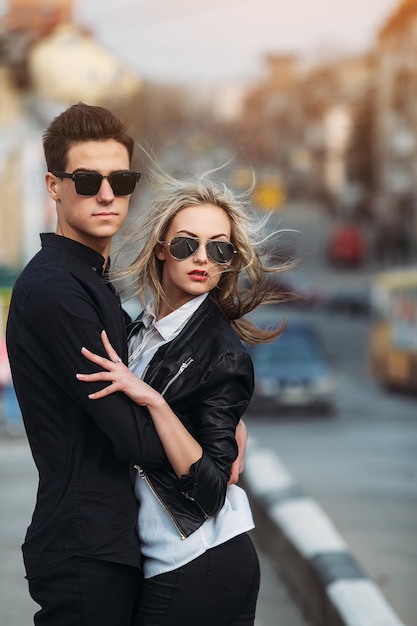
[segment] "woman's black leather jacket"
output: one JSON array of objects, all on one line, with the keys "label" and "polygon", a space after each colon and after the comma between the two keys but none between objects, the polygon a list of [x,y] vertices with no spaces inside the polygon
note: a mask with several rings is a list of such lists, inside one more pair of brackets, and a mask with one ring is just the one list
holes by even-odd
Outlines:
[{"label": "woman's black leather jacket", "polygon": [[144,373],[144,380],[163,395],[175,413],[204,449],[202,458],[190,467],[190,473],[178,479],[173,470],[165,467],[158,469],[134,465],[141,476],[149,485],[168,512],[182,537],[186,537],[197,529],[207,517],[215,515],[223,506],[232,463],[237,455],[237,447],[234,434],[237,423],[249,404],[253,391],[253,368],[250,356],[228,321],[208,295],[175,339],[159,348]]}]

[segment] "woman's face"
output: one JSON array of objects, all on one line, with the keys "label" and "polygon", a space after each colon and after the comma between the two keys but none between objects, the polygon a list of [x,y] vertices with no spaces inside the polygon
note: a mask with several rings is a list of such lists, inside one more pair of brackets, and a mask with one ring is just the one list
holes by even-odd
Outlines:
[{"label": "woman's face", "polygon": [[166,235],[165,242],[170,243],[174,237],[191,237],[199,240],[200,244],[194,253],[182,260],[174,259],[171,253],[169,245],[161,245],[156,254],[157,258],[163,262],[162,281],[162,286],[172,305],[177,308],[197,296],[211,291],[219,282],[222,272],[231,265],[232,260],[225,264],[219,264],[208,256],[205,244],[211,240],[215,240],[229,242],[231,235],[231,223],[226,213],[222,208],[209,204],[186,207],[176,214],[169,227]]}]

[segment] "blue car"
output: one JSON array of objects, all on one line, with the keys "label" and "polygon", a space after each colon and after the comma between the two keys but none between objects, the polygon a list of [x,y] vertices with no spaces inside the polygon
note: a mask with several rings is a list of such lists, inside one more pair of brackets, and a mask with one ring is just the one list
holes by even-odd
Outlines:
[{"label": "blue car", "polygon": [[335,402],[336,380],[325,354],[318,334],[312,325],[307,322],[288,322],[283,334],[271,343],[261,344],[251,347],[251,353],[254,365],[255,375],[255,391],[250,407],[251,412],[267,412],[278,409],[304,409],[316,412],[330,413],[334,411]]}]

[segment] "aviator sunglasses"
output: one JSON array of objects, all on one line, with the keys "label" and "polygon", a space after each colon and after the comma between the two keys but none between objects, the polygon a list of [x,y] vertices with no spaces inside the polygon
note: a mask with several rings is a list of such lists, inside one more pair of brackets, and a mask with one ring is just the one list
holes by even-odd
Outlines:
[{"label": "aviator sunglasses", "polygon": [[78,195],[87,196],[93,196],[97,195],[100,189],[103,179],[107,179],[112,189],[115,196],[124,196],[129,195],[134,191],[136,184],[141,176],[139,172],[123,170],[113,172],[108,175],[102,175],[97,172],[83,171],[79,171],[72,173],[68,173],[60,171],[51,171],[52,174],[60,178],[68,178],[73,180],[75,184],[75,188]]},{"label": "aviator sunglasses", "polygon": [[[173,258],[177,260],[183,260],[191,256],[196,253],[200,245],[200,240],[194,237],[180,236],[172,238],[171,242],[163,242],[163,245],[169,246],[170,253]],[[221,264],[225,264],[231,261],[235,253],[237,253],[232,243],[228,241],[218,240],[210,240],[205,244],[207,255],[216,263]]]}]

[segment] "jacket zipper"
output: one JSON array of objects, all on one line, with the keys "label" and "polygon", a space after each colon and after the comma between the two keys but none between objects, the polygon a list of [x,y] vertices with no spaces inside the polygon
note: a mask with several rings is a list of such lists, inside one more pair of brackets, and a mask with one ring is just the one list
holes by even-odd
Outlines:
[{"label": "jacket zipper", "polygon": [[134,467],[138,472],[140,478],[145,481],[158,501],[163,507],[167,512],[173,522],[179,533],[182,540],[186,540],[186,535],[175,518],[158,493],[152,484],[150,480],[142,467],[138,465],[134,465]]},{"label": "jacket zipper", "polygon": [[[134,467],[138,472],[141,479],[145,480],[152,492],[159,502],[167,512],[178,531],[182,540],[186,539],[186,536],[176,519],[160,496],[142,467],[134,464]],[[171,385],[194,360],[191,356],[185,361],[183,362],[177,372],[168,382],[160,394],[163,396]],[[186,492],[181,492],[184,497],[190,501],[195,502],[206,520],[209,516],[208,515],[196,500]],[[149,364],[142,375],[142,379],[145,377]]]},{"label": "jacket zipper", "polygon": [[170,379],[164,388],[161,393],[163,397],[168,389],[182,373],[193,361],[194,359],[190,356],[186,361],[182,363],[179,369],[175,375]]},{"label": "jacket zipper", "polygon": [[[175,375],[170,379],[161,393],[162,397],[165,393],[170,386],[182,373],[193,361],[193,357],[189,357],[187,360],[182,363],[179,369]],[[195,503],[198,507],[206,520],[209,516],[195,499],[186,492],[181,491],[182,495],[187,499]]]}]

